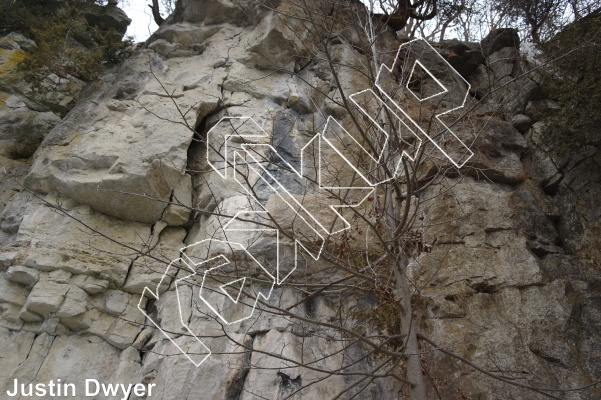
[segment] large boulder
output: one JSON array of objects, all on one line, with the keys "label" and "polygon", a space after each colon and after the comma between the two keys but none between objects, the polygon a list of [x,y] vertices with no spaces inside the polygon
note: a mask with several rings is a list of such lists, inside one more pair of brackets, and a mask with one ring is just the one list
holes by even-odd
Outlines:
[{"label": "large boulder", "polygon": [[104,6],[94,5],[85,11],[85,18],[91,26],[94,26],[106,31],[113,30],[122,36],[124,35],[128,27],[132,21],[123,10],[116,6],[111,4]]}]

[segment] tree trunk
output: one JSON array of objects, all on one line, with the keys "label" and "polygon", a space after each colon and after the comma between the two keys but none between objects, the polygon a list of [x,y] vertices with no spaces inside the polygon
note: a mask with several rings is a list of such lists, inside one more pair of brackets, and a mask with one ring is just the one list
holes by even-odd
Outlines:
[{"label": "tree trunk", "polygon": [[407,379],[415,385],[409,390],[410,400],[427,400],[425,384],[423,376],[419,348],[417,337],[417,328],[412,314],[411,295],[410,285],[405,272],[407,267],[408,261],[406,257],[401,256],[401,258],[397,264],[395,270],[395,275],[396,287],[402,297],[400,301],[401,309],[401,333],[406,339],[405,357],[407,362]]},{"label": "tree trunk", "polygon": [[[396,240],[392,252],[395,257],[394,271],[395,277],[395,286],[401,297],[400,302],[401,309],[400,313],[400,330],[406,342],[404,352],[407,365],[406,379],[414,385],[409,390],[409,398],[412,400],[427,400],[425,384],[423,376],[417,336],[417,327],[413,320],[413,314],[411,302],[411,296],[412,292],[409,281],[406,274],[406,270],[408,263],[408,258],[404,253],[400,240]],[[387,213],[387,224],[392,233],[391,238],[399,224],[403,223],[401,216],[401,208],[402,202],[397,198],[396,194],[392,188],[388,186],[385,206]],[[411,201],[409,193],[404,201]]]},{"label": "tree trunk", "polygon": [[158,0],[152,0],[152,5],[148,5],[151,9],[154,21],[159,26],[164,22],[164,18],[160,15],[160,12]]}]

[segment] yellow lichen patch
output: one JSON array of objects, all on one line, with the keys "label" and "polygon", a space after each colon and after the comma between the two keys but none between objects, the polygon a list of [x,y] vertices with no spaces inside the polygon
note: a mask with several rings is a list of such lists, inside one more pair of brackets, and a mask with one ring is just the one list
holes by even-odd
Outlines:
[{"label": "yellow lichen patch", "polygon": [[0,111],[3,110],[5,110],[7,107],[5,102],[8,98],[10,96],[8,93],[4,92],[0,92]]},{"label": "yellow lichen patch", "polygon": [[19,49],[13,50],[0,49],[0,78],[3,78],[16,70],[17,65],[25,59],[27,55],[25,51]]}]

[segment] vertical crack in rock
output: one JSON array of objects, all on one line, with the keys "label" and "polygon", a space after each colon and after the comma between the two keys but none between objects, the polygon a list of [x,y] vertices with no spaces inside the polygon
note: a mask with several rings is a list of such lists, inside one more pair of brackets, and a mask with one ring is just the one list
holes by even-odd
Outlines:
[{"label": "vertical crack in rock", "polygon": [[[147,336],[144,342],[140,344],[139,354],[140,356],[140,363],[143,365],[146,358],[151,351],[158,342],[158,340],[150,345],[147,343],[152,340],[153,334]],[[158,314],[157,309],[154,303],[156,301],[153,299],[149,299],[146,305],[145,310],[148,316],[159,323],[158,318]],[[144,321],[144,325],[142,329],[136,338],[136,341],[139,336],[147,327],[152,329],[155,335],[158,334],[154,326],[148,323],[148,317]]]},{"label": "vertical crack in rock", "polygon": [[308,300],[303,302],[306,315],[309,318],[315,318],[316,316],[316,301],[317,301],[315,297],[313,297],[308,299]]},{"label": "vertical crack in rock", "polygon": [[[143,351],[144,346],[143,342],[138,350],[139,359],[139,363],[142,367],[144,361],[144,357],[146,353],[146,352]],[[132,341],[132,343],[136,343],[136,342],[144,330],[146,321],[144,321],[144,325],[141,326],[139,331],[136,335]]]},{"label": "vertical crack in rock", "polygon": [[39,334],[35,334],[29,350],[26,356],[20,364],[19,362],[19,366],[28,359],[31,354],[32,351],[35,345],[35,343],[36,339],[41,335]]},{"label": "vertical crack in rock", "polygon": [[135,263],[141,256],[136,256],[130,263],[128,267],[128,269],[124,278],[120,286],[119,287],[120,290],[122,290],[124,286],[127,282],[128,278],[129,278],[132,271]]},{"label": "vertical crack in rock", "polygon": [[[186,170],[191,175],[192,183],[192,206],[194,210],[197,206],[203,181],[202,177],[208,167],[205,160],[206,150],[206,137],[207,133],[218,120],[218,118],[225,109],[220,100],[204,115],[200,116],[195,126],[195,131],[191,142],[187,151],[187,165]],[[193,226],[198,217],[197,213],[193,211],[188,222],[185,226],[188,230]]]},{"label": "vertical crack in rock", "polygon": [[248,375],[250,371],[251,365],[250,366],[253,345],[254,341],[254,336],[249,335],[249,338],[244,341],[244,344],[247,348],[244,353],[244,358],[239,369],[229,382],[225,392],[225,400],[239,400],[241,397],[247,382]]},{"label": "vertical crack in rock", "polygon": [[51,338],[51,340],[47,347],[47,350],[43,356],[42,360],[39,365],[33,378],[29,383],[35,382],[40,371],[53,344],[56,337],[54,336],[50,336],[46,334],[47,336]]},{"label": "vertical crack in rock", "polygon": [[[47,333],[43,333],[36,336],[26,357],[14,370],[7,382],[13,381],[13,379],[26,378],[27,384],[35,382],[40,371],[48,355],[56,337],[48,335]],[[31,371],[35,371],[33,375]]]}]

